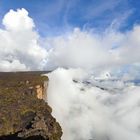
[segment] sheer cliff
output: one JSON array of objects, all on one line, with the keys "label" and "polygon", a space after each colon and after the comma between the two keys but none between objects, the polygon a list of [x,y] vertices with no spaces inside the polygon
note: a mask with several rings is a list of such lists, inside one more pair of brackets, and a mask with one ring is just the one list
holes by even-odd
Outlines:
[{"label": "sheer cliff", "polygon": [[62,130],[59,124],[56,120],[51,114],[51,108],[43,99],[45,95],[48,81],[48,77],[46,76],[42,76],[40,75],[46,72],[17,72],[11,73],[13,72],[3,73],[4,72],[0,73],[0,139],[2,140],[11,139],[18,140],[22,139],[53,140],[60,140],[62,135]]}]

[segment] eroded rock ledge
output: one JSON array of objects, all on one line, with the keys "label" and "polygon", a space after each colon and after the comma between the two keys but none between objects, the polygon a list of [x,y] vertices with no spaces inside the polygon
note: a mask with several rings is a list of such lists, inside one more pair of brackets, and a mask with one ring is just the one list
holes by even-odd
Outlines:
[{"label": "eroded rock ledge", "polygon": [[46,102],[43,101],[46,86],[44,86],[44,80],[46,85],[48,81],[48,77],[40,75],[46,72],[17,72],[13,73],[0,73],[0,140],[4,140],[15,139],[13,140],[27,139],[32,140],[30,139],[37,140],[60,140],[62,135],[62,130],[59,124],[51,114],[51,109]]}]

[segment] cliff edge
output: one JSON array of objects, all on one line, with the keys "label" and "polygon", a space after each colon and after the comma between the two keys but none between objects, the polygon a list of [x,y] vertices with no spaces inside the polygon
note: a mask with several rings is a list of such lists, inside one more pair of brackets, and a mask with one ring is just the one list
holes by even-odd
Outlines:
[{"label": "cliff edge", "polygon": [[32,140],[30,139],[37,140],[60,140],[62,135],[62,130],[59,124],[51,114],[51,109],[48,105],[43,99],[44,98],[44,94],[46,91],[47,86],[48,78],[47,76],[42,76],[40,75],[46,72],[11,72],[5,73],[1,72],[0,75],[0,140],[10,140],[8,139],[18,140],[23,139],[28,140],[26,139]]}]

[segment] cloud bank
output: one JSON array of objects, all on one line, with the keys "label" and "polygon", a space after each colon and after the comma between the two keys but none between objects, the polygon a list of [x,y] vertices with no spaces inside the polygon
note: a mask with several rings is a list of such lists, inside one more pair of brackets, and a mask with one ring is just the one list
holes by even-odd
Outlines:
[{"label": "cloud bank", "polygon": [[63,33],[62,35],[43,38],[39,35],[36,29],[35,24],[32,18],[28,16],[28,11],[23,8],[16,11],[10,10],[4,17],[2,23],[4,27],[0,29],[0,70],[4,71],[27,70],[52,70],[58,67],[62,67],[69,68],[69,67],[76,68],[81,68],[92,71],[100,73],[106,71],[108,71],[116,74],[123,70],[124,77],[139,77],[138,72],[140,68],[140,57],[139,53],[140,49],[140,38],[139,40],[140,32],[140,25],[135,25],[133,29],[129,31],[123,33],[111,27],[107,28],[104,32],[98,32],[94,29],[82,30],[78,28],[75,28],[71,31]]},{"label": "cloud bank", "polygon": [[[140,34],[140,26],[135,26],[133,30],[123,33],[120,32],[112,29],[107,30],[103,33],[96,33],[93,31],[82,31],[78,28],[75,28],[73,32],[60,36],[47,39],[48,46],[52,46],[48,53],[48,61],[47,66],[51,68],[52,69],[59,67],[63,67],[68,68],[70,67],[75,68],[82,68],[87,70],[91,70],[95,72],[110,71],[116,74],[117,74],[118,71],[122,71],[122,69],[126,69],[128,72],[131,71],[130,77],[139,77],[139,74],[140,57],[139,53],[140,49],[140,40],[138,37]],[[132,53],[134,55],[131,57]],[[125,74],[126,76],[126,73],[122,73]]]},{"label": "cloud bank", "polygon": [[35,30],[34,32],[34,28],[35,26],[33,20],[28,16],[28,12],[24,9],[19,9],[16,11],[11,10],[4,16],[3,21],[4,29],[0,29],[0,70],[2,71],[6,71],[25,70],[31,70],[42,69],[46,58],[47,53],[46,50],[39,45],[38,40],[39,36]]},{"label": "cloud bank", "polygon": [[[63,133],[62,140],[123,140],[121,139],[130,140],[140,140],[140,123],[139,119],[140,115],[140,107],[139,105],[140,101],[140,97],[139,90],[140,92],[140,87],[129,83],[125,83],[122,81],[115,81],[110,82],[106,81],[102,83],[100,80],[97,87],[95,83],[98,81],[94,81],[94,83],[86,84],[85,78],[89,75],[79,69],[70,69],[66,70],[66,69],[59,68],[48,75],[50,80],[48,90],[47,100],[53,109],[53,114],[57,119],[62,127]],[[106,89],[99,88],[102,85]],[[107,87],[107,83],[108,82],[108,86]]]}]

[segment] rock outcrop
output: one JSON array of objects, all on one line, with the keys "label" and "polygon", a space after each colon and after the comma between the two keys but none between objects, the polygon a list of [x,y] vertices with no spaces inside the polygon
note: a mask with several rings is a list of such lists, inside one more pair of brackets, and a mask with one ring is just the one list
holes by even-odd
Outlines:
[{"label": "rock outcrop", "polygon": [[62,131],[60,126],[59,124],[51,114],[51,109],[48,105],[43,99],[45,95],[46,87],[44,84],[47,85],[48,79],[48,77],[40,75],[44,72],[17,72],[15,73],[0,73],[0,140],[7,140],[11,139],[15,140],[26,139],[32,140],[30,139],[37,140],[60,140],[62,135]]}]

